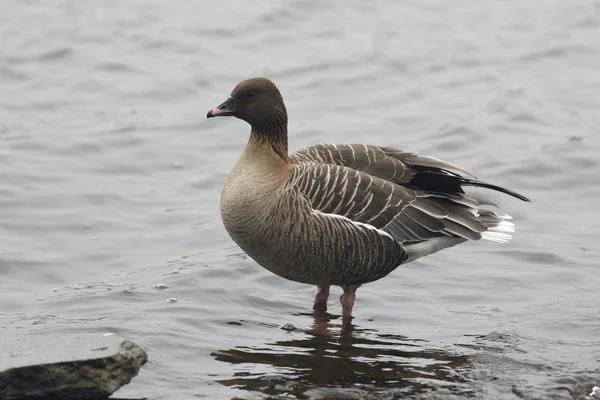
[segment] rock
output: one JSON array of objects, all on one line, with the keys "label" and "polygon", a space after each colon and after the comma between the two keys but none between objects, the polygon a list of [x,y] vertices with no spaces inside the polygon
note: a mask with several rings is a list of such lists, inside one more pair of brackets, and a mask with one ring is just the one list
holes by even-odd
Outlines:
[{"label": "rock", "polygon": [[280,328],[287,331],[293,331],[298,329],[294,326],[294,325],[290,323],[286,323],[285,325]]},{"label": "rock", "polygon": [[138,345],[113,334],[93,334],[32,335],[20,337],[0,337],[0,400],[33,399],[105,399],[136,376],[140,368],[147,360],[147,353]]}]

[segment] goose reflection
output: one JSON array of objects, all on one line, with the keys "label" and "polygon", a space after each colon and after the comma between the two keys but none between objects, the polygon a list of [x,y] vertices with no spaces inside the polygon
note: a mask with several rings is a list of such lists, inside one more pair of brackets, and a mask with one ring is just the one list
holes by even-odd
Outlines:
[{"label": "goose reflection", "polygon": [[427,347],[427,341],[389,334],[384,334],[347,323],[338,322],[338,317],[323,311],[315,311],[313,324],[309,330],[293,332],[298,338],[267,343],[259,348],[239,346],[231,349],[215,351],[211,354],[216,360],[238,365],[253,365],[252,371],[241,367],[232,378],[217,381],[225,386],[262,393],[272,396],[294,396],[298,398],[364,398],[371,395],[411,396],[444,386],[456,394],[467,394],[465,373],[470,369],[469,357],[463,354],[454,354],[446,350]]}]

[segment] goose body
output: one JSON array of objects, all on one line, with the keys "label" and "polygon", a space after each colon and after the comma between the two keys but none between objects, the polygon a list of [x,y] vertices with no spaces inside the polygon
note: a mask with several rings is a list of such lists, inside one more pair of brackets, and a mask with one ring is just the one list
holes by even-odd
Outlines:
[{"label": "goose body", "polygon": [[207,113],[208,117],[231,115],[247,121],[252,127],[250,139],[230,173],[222,191],[220,209],[225,228],[234,241],[256,262],[271,272],[289,280],[315,285],[319,288],[315,300],[315,307],[325,308],[331,284],[345,289],[341,298],[343,318],[350,319],[357,287],[384,277],[402,264],[469,240],[486,239],[502,243],[509,240],[514,229],[508,215],[483,209],[476,199],[465,194],[463,186],[480,186],[505,193],[525,201],[530,201],[520,194],[478,180],[471,174],[453,165],[434,158],[392,148],[361,144],[317,144],[288,155],[287,136],[287,115],[281,94],[272,82],[264,78],[253,78],[238,84],[227,101]]}]

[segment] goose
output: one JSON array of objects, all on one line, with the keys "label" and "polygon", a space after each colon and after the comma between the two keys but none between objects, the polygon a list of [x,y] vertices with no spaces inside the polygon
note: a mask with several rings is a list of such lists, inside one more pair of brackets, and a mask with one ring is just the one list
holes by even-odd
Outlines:
[{"label": "goose", "polygon": [[236,244],[250,257],[267,270],[288,280],[317,286],[313,308],[326,309],[331,285],[344,289],[340,298],[343,322],[351,319],[357,290],[361,285],[381,279],[401,265],[467,241],[484,239],[500,243],[508,242],[515,227],[509,215],[484,209],[476,198],[465,193],[464,187],[481,187],[504,193],[524,201],[530,199],[513,191],[478,180],[474,175],[454,165],[435,158],[395,148],[364,144],[315,144],[288,155],[288,116],[281,93],[273,82],[266,78],[250,78],[239,83],[224,102],[207,113],[207,118],[232,116],[247,122],[251,127],[249,140],[231,171],[221,192],[220,211],[225,229]]}]

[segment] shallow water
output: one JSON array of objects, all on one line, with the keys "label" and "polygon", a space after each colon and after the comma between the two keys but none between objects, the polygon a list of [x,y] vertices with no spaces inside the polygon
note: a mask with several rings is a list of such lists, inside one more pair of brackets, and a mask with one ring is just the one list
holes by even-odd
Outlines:
[{"label": "shallow water", "polygon": [[[365,3],[360,1],[207,2],[5,0],[0,6],[0,319],[2,334],[111,331],[143,344],[151,358],[138,377],[117,396],[156,399],[297,398],[301,399],[374,398],[585,399],[594,384],[600,384],[600,211],[600,3],[596,1],[422,1]],[[219,220],[218,201],[221,186],[247,139],[248,126],[234,119],[205,120],[206,111],[224,100],[238,80],[255,75],[269,75],[282,90],[290,116],[290,150],[318,142],[366,142],[418,151],[455,163],[484,179],[532,197],[532,204],[488,193],[517,223],[517,233],[511,244],[467,243],[399,268],[391,276],[359,289],[352,328],[342,330],[336,292],[330,301],[329,318],[314,318],[311,311],[314,288],[282,280],[259,267],[232,243]]]}]

